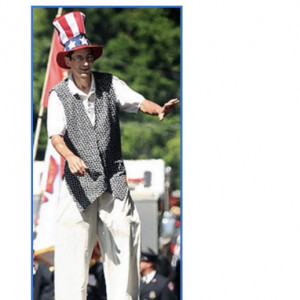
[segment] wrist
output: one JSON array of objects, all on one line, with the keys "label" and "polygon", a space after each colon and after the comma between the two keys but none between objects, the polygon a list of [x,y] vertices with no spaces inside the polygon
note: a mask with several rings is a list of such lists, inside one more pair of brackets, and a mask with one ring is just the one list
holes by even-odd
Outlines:
[{"label": "wrist", "polygon": [[65,160],[69,160],[67,159],[71,156],[74,156],[74,154],[72,153],[70,153],[64,156]]}]

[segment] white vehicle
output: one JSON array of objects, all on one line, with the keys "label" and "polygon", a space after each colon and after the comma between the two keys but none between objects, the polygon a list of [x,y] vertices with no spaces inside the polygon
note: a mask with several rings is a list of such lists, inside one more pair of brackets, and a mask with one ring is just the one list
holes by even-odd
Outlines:
[{"label": "white vehicle", "polygon": [[162,210],[168,208],[168,202],[169,174],[170,168],[165,168],[165,162],[161,159],[152,159],[148,160],[125,160],[125,165],[127,173],[127,179],[131,194],[133,200],[139,213],[141,221],[142,241],[142,249],[145,250],[149,248],[156,252],[158,251],[159,223]]}]

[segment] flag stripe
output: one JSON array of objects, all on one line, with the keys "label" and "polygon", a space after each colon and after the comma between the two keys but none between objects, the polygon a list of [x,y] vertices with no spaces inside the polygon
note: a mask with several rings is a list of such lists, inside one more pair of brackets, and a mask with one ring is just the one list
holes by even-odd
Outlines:
[{"label": "flag stripe", "polygon": [[60,24],[59,21],[54,21],[53,23],[54,25],[57,29],[58,34],[59,38],[60,41],[64,44],[68,39],[68,38],[64,30]]},{"label": "flag stripe", "polygon": [[46,186],[46,190],[47,192],[52,194],[53,192],[53,188],[54,182],[56,178],[59,168],[58,162],[56,162],[55,158],[51,155],[50,154],[49,165],[48,174]]},{"label": "flag stripe", "polygon": [[[72,34],[68,35],[69,39],[70,39],[80,34],[80,33],[77,20],[75,18],[75,14],[67,14],[65,17],[66,22],[69,27]],[[64,23],[63,25],[64,29],[66,25]],[[66,33],[69,34],[69,31]]]},{"label": "flag stripe", "polygon": [[[56,213],[60,198],[60,193],[62,180],[60,174],[59,170],[61,166],[60,165],[62,162],[61,157],[55,149],[51,143],[51,141],[49,138],[45,155],[45,167],[41,183],[41,187],[44,192],[41,201],[38,214],[39,218],[36,222],[36,229],[35,227],[36,235],[33,245],[35,255],[39,255],[40,253],[44,253],[45,261],[50,265],[54,263],[52,257],[55,244],[55,233]],[[53,163],[54,163],[56,171],[54,172],[57,176],[53,177],[53,172],[49,170],[53,167]],[[49,191],[46,187],[49,183],[51,181],[51,190]]]},{"label": "flag stripe", "polygon": [[85,15],[83,13],[79,12],[75,12],[75,15],[78,21],[79,32],[82,34],[85,34]]},{"label": "flag stripe", "polygon": [[[72,29],[70,27],[66,19],[67,18],[60,18],[58,22],[58,26],[57,26],[60,32],[61,40],[64,45],[69,39],[71,39],[73,36]],[[56,26],[56,23],[55,24]]]}]

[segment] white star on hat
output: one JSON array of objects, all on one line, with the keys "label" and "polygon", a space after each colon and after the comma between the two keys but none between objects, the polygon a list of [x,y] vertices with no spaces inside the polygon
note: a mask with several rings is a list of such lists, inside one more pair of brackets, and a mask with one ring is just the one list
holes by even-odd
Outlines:
[{"label": "white star on hat", "polygon": [[82,44],[83,45],[87,45],[88,43],[87,39],[83,36],[84,37],[80,38],[80,40]]},{"label": "white star on hat", "polygon": [[70,41],[69,45],[68,46],[69,49],[71,49],[75,47],[76,45],[75,41]]}]

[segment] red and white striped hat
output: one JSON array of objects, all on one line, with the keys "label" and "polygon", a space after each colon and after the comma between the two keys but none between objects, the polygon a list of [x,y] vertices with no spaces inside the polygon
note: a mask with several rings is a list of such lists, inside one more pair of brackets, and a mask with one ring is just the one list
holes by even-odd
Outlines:
[{"label": "red and white striped hat", "polygon": [[69,68],[65,63],[64,58],[69,52],[84,48],[89,48],[92,50],[94,58],[95,59],[99,58],[102,54],[103,45],[92,45],[89,41],[86,36],[85,25],[85,21],[86,17],[83,13],[78,11],[74,11],[55,18],[53,22],[53,25],[57,31],[60,42],[64,47],[64,51],[58,53],[56,59],[59,66],[63,68],[67,69]]}]

